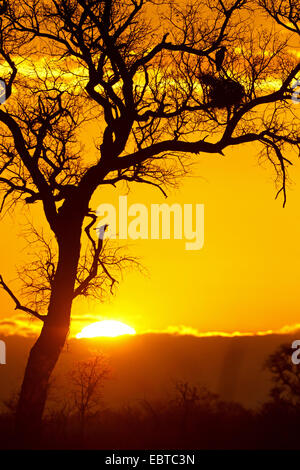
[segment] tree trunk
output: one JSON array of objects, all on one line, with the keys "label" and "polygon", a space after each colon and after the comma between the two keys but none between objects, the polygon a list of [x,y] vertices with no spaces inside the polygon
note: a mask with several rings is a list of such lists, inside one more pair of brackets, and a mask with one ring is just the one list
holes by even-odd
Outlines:
[{"label": "tree trunk", "polygon": [[16,436],[19,447],[37,447],[41,431],[42,417],[47,397],[50,377],[62,351],[69,331],[71,311],[76,275],[80,253],[80,240],[83,217],[77,216],[75,221],[70,219],[70,215],[64,221],[57,237],[59,252],[59,259],[51,293],[47,319],[44,323],[40,336],[30,351],[22,386],[16,416]]},{"label": "tree trunk", "polygon": [[80,411],[79,422],[79,427],[80,427],[79,431],[80,443],[82,447],[84,447],[85,441],[85,434],[86,416],[86,411],[87,410],[83,409]]}]

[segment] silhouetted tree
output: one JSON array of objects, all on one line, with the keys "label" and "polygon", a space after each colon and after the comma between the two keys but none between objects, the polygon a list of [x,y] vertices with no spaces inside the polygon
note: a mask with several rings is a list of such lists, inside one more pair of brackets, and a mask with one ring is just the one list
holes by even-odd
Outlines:
[{"label": "silhouetted tree", "polygon": [[263,7],[265,10],[278,24],[291,32],[300,34],[300,23],[299,4],[298,0],[258,0],[259,5]]},{"label": "silhouetted tree", "polygon": [[185,432],[188,425],[189,418],[195,411],[196,407],[204,408],[206,411],[211,410],[216,403],[218,399],[218,395],[211,392],[204,386],[200,387],[193,385],[186,381],[177,380],[175,384],[176,395],[175,402],[182,410],[182,415],[181,428],[182,432]]},{"label": "silhouetted tree", "polygon": [[78,413],[79,417],[81,438],[84,439],[86,421],[87,417],[99,410],[101,408],[102,394],[102,390],[104,386],[104,382],[108,379],[110,371],[106,358],[102,355],[99,355],[92,359],[77,362],[70,373],[70,379],[71,391],[74,401],[74,408]]},{"label": "silhouetted tree", "polygon": [[273,385],[270,391],[270,395],[273,401],[277,403],[281,402],[299,407],[300,405],[300,372],[299,365],[293,364],[292,359],[293,350],[290,344],[283,344],[272,354],[270,355],[265,364],[265,368],[272,374],[272,379]]},{"label": "silhouetted tree", "polygon": [[[0,55],[6,66],[7,100],[0,110],[1,136],[1,153],[0,182],[4,192],[3,205],[22,200],[28,204],[41,203],[48,225],[54,235],[53,243],[57,248],[56,257],[50,256],[45,266],[48,282],[48,292],[43,311],[22,304],[3,280],[2,284],[19,308],[41,320],[43,324],[41,333],[29,356],[21,392],[17,415],[17,428],[22,435],[36,435],[40,425],[47,394],[47,385],[69,333],[72,302],[77,295],[87,295],[100,271],[111,284],[114,279],[101,257],[105,255],[101,240],[95,241],[90,231],[96,219],[89,203],[97,188],[109,184],[137,182],[154,185],[164,192],[166,187],[185,174],[194,157],[201,153],[223,155],[226,149],[246,143],[256,143],[273,166],[281,182],[278,192],[286,195],[286,169],[290,162],[284,153],[299,146],[299,124],[293,112],[291,85],[300,69],[295,57],[290,54],[288,37],[273,34],[272,24],[264,30],[255,24],[255,16],[248,0],[218,0],[182,3],[146,0],[107,0],[103,2],[91,0],[34,0],[27,2],[17,0],[9,3],[0,20]],[[226,69],[222,68],[223,80],[232,80],[244,88],[244,99],[219,106],[207,106],[200,78],[203,74],[215,75],[215,53],[222,46],[226,47]],[[95,153],[87,158],[81,144],[83,128],[88,119],[96,123]],[[83,225],[92,251],[89,266],[81,264]],[[29,77],[23,76],[29,68],[32,72]],[[266,86],[270,80],[274,88]]]}]

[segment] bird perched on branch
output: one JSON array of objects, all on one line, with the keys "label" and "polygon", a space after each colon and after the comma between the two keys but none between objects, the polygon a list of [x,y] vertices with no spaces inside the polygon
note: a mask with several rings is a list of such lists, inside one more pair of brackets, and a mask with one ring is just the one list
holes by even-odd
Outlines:
[{"label": "bird perched on branch", "polygon": [[216,52],[215,59],[216,67],[217,71],[221,70],[221,69],[225,56],[227,50],[225,46],[221,46]]},{"label": "bird perched on branch", "polygon": [[108,227],[108,224],[105,224],[105,225],[98,227],[95,229],[98,233],[97,233],[99,240],[102,240],[103,241],[105,233]]},{"label": "bird perched on branch", "polygon": [[7,10],[8,4],[9,3],[5,0],[1,2],[0,5],[0,15],[4,14]]}]

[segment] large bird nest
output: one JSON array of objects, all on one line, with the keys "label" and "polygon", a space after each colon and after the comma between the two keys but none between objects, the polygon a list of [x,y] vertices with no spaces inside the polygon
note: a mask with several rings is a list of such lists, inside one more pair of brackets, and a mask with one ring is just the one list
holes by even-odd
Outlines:
[{"label": "large bird nest", "polygon": [[201,83],[203,88],[205,104],[209,107],[221,109],[239,105],[243,99],[245,95],[245,91],[243,86],[238,82],[232,79],[222,77],[218,78],[212,75],[208,74],[203,74],[200,78]]}]

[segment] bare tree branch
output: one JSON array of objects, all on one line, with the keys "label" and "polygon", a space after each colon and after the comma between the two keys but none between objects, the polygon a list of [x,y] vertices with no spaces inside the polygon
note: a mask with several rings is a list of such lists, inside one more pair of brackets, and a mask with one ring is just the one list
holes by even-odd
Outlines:
[{"label": "bare tree branch", "polygon": [[15,309],[17,310],[21,310],[35,317],[44,322],[46,319],[46,314],[45,316],[41,315],[35,311],[30,308],[23,306],[4,281],[2,275],[0,275],[0,285],[9,295],[15,303],[16,304]]}]

